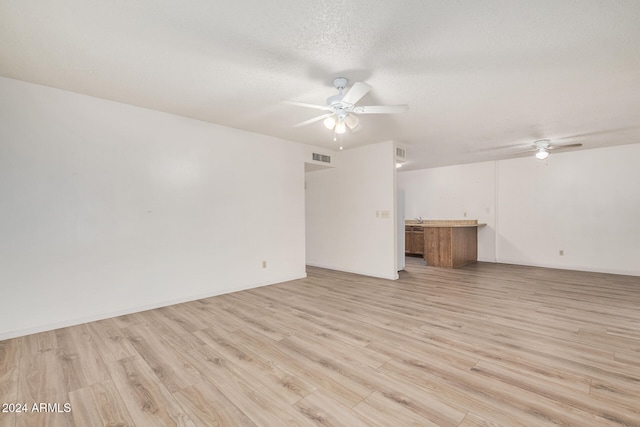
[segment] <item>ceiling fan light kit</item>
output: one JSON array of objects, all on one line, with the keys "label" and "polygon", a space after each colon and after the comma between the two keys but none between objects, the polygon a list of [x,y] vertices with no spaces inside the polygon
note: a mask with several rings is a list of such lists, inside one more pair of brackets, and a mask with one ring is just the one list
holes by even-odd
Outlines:
[{"label": "ceiling fan light kit", "polygon": [[[531,143],[531,148],[524,150],[518,151],[511,153],[514,155],[520,155],[526,153],[534,153],[535,157],[540,160],[544,160],[548,158],[551,151],[562,150],[562,149],[582,147],[582,143],[563,144],[555,145],[557,144],[552,144],[550,139],[539,139]],[[566,139],[570,137],[565,137],[560,139]]]},{"label": "ceiling fan light kit", "polygon": [[331,130],[335,128],[336,123],[334,118],[330,116],[331,117],[327,117],[323,122],[324,126],[328,129]]},{"label": "ceiling fan light kit", "polygon": [[549,144],[550,141],[546,139],[542,140],[539,140],[534,142],[534,146],[536,147],[536,152],[535,157],[540,160],[543,160],[547,158],[549,154],[548,150],[550,145]]},{"label": "ceiling fan light kit", "polygon": [[535,156],[537,159],[542,160],[546,159],[548,157],[549,153],[544,149],[540,149],[536,152]]},{"label": "ceiling fan light kit", "polygon": [[542,160],[546,159],[549,155],[549,150],[556,150],[568,148],[581,147],[583,144],[579,143],[560,145],[551,145],[550,139],[542,139],[534,141],[532,145],[533,149],[527,151],[534,151],[536,159]]},{"label": "ceiling fan light kit", "polygon": [[283,101],[289,104],[328,111],[327,113],[294,125],[294,127],[299,127],[314,123],[322,120],[325,127],[339,134],[345,133],[347,128],[354,132],[360,129],[360,121],[357,115],[364,114],[392,114],[406,112],[410,108],[406,105],[378,106],[356,106],[355,104],[370,91],[372,87],[368,84],[363,82],[356,82],[346,94],[342,94],[348,83],[347,79],[343,77],[338,77],[333,80],[334,87],[338,90],[338,94],[330,97],[326,100],[326,105],[319,105],[293,101]]}]

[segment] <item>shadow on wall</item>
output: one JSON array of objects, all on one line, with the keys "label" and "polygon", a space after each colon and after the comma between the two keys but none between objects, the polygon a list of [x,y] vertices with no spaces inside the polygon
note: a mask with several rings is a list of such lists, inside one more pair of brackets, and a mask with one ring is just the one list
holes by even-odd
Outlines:
[{"label": "shadow on wall", "polygon": [[[496,247],[496,261],[494,262],[513,264],[521,264],[534,265],[533,260],[530,256],[526,256],[524,252],[508,240],[501,236],[497,236]],[[491,231],[495,233],[495,230]]]},{"label": "shadow on wall", "polygon": [[[495,227],[487,223],[487,225],[478,228],[478,261],[487,262],[497,262],[496,233]],[[482,220],[478,220],[479,223],[486,223]]]}]

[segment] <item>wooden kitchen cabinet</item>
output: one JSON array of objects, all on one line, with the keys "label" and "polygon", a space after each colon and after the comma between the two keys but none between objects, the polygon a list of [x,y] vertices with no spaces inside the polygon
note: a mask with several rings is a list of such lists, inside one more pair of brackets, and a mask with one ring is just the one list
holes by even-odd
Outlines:
[{"label": "wooden kitchen cabinet", "polygon": [[421,222],[405,221],[405,255],[421,255],[429,266],[451,268],[456,268],[477,261],[478,228],[487,224],[479,224],[477,220],[425,220]]},{"label": "wooden kitchen cabinet", "polygon": [[412,245],[411,228],[412,227],[405,227],[405,254],[411,254]]},{"label": "wooden kitchen cabinet", "polygon": [[418,226],[405,226],[405,254],[412,255],[424,255],[424,231],[422,227]]},{"label": "wooden kitchen cabinet", "polygon": [[424,258],[427,265],[432,266],[451,268],[456,268],[469,263],[477,261],[477,226],[471,226],[469,227],[429,227],[424,229]]}]

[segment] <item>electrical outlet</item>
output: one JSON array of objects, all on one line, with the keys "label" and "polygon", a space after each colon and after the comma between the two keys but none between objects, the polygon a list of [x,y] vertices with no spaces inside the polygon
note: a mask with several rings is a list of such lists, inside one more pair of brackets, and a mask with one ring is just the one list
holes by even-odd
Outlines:
[{"label": "electrical outlet", "polygon": [[559,251],[559,256],[564,256],[564,251],[565,250],[561,249]]},{"label": "electrical outlet", "polygon": [[262,268],[265,269],[267,268],[267,264],[266,260],[263,260],[262,263]]},{"label": "electrical outlet", "polygon": [[466,217],[467,217],[467,212],[464,212],[463,216]]}]

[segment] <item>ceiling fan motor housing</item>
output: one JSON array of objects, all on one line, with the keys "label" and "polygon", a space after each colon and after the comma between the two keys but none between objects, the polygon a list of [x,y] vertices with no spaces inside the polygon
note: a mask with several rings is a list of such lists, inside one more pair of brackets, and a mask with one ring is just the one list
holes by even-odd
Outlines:
[{"label": "ceiling fan motor housing", "polygon": [[328,98],[327,99],[327,105],[339,107],[342,103],[342,99],[344,95],[341,92],[340,94],[332,96]]},{"label": "ceiling fan motor housing", "polygon": [[548,139],[542,139],[534,142],[534,145],[539,149],[548,149],[550,146],[550,140]]},{"label": "ceiling fan motor housing", "polygon": [[344,96],[342,92],[346,86],[348,82],[347,78],[342,77],[338,77],[333,80],[334,87],[340,92],[336,95],[332,96],[328,98],[326,102],[328,106],[330,106],[338,108],[342,107],[342,100]]}]

